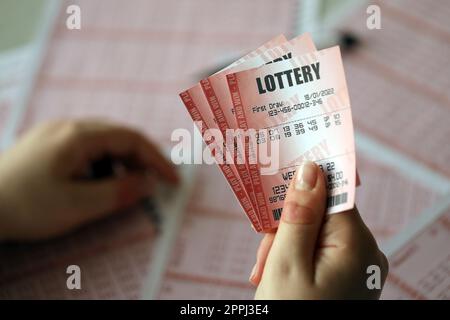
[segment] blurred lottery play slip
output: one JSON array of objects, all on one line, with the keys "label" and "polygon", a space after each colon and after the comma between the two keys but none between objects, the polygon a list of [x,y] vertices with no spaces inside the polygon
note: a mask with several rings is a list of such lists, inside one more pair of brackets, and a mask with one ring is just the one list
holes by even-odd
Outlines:
[{"label": "blurred lottery play slip", "polygon": [[277,227],[282,212],[283,204],[290,180],[294,178],[296,169],[305,161],[313,161],[319,165],[325,175],[328,190],[327,213],[337,213],[354,207],[355,187],[358,183],[355,162],[354,135],[349,97],[339,46],[317,51],[310,35],[306,33],[288,41],[283,35],[279,35],[220,71],[202,80],[194,86],[180,93],[180,97],[200,132],[208,148],[209,155],[218,165],[256,232],[266,232]]}]

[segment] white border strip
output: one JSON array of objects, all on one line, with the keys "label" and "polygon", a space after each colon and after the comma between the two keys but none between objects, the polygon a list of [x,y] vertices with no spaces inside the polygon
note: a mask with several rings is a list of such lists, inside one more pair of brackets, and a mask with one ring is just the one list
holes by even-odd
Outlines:
[{"label": "white border strip", "polygon": [[[434,171],[422,164],[398,152],[360,132],[355,129],[355,138],[357,150],[377,160],[377,161],[392,167],[405,176],[413,180],[426,187],[436,191],[439,193],[444,194],[450,193],[450,180],[444,176]],[[363,180],[361,184],[365,184]]]},{"label": "white border strip", "polygon": [[414,237],[415,235],[437,219],[443,214],[450,210],[450,194],[448,194],[436,204],[430,208],[426,210],[396,236],[392,239],[387,241],[385,245],[381,244],[381,248],[387,257],[391,256],[400,249]]}]

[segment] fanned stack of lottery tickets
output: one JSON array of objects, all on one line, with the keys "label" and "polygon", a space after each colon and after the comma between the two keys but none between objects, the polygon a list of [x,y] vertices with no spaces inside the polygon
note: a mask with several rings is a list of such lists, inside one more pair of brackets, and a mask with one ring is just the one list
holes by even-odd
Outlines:
[{"label": "fanned stack of lottery tickets", "polygon": [[313,161],[319,165],[326,178],[328,194],[327,201],[327,213],[336,213],[353,208],[357,181],[353,127],[349,97],[340,50],[337,46],[317,51],[310,35],[306,33],[289,41],[281,34],[222,70],[202,80],[194,86],[182,92],[180,96],[192,119],[199,129],[213,159],[218,165],[254,228],[258,232],[267,232],[277,227],[281,215],[286,192],[297,167],[305,161]]}]

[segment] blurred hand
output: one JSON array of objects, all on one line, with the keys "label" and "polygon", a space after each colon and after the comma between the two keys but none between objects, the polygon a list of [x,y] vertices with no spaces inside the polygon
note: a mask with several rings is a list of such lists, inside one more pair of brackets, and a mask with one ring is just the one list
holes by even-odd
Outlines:
[{"label": "blurred hand", "polygon": [[[138,132],[121,126],[96,121],[76,121],[72,122],[60,122],[43,125],[33,129],[20,139],[14,147],[0,156],[0,240],[32,240],[59,235],[82,224],[102,217],[107,214],[134,204],[140,199],[147,196],[151,193],[153,183],[152,172],[172,183],[177,182],[177,177],[173,168],[150,142]],[[86,179],[93,162],[107,156],[125,163],[125,171],[119,176],[112,176],[96,180]]]},{"label": "blurred hand", "polygon": [[369,276],[366,272],[368,265],[380,266],[383,285],[388,271],[388,263],[386,257],[378,248],[375,240],[361,218],[356,208],[343,213],[325,215],[326,195],[325,181],[322,173],[316,164],[309,162],[300,168],[292,181],[286,197],[280,224],[276,233],[265,234],[257,253],[257,261],[249,281],[258,286],[255,299],[378,299],[382,290],[369,290],[366,283]]}]

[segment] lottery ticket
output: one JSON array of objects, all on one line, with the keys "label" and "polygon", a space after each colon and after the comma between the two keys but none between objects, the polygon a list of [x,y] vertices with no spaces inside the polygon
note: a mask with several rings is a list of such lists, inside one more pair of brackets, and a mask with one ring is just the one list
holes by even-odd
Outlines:
[{"label": "lottery ticket", "polygon": [[[355,185],[358,181],[355,164],[353,129],[349,98],[339,48],[335,47],[317,52],[309,34],[304,34],[289,41],[279,36],[211,76],[202,80],[198,84],[179,94],[191,117],[196,123],[206,143],[255,230],[265,232],[277,227],[281,215],[285,193],[297,167],[305,160],[315,161],[325,173],[328,187],[327,212],[333,213],[351,209],[354,204]],[[270,158],[269,165],[261,163],[261,150],[270,150],[270,155],[266,154],[265,159]],[[228,139],[229,128],[233,132],[231,145]],[[211,129],[219,132],[220,138],[211,133]]]},{"label": "lottery ticket", "polygon": [[[223,158],[223,154],[217,154],[216,152],[215,157],[219,167],[237,198],[239,202],[256,231],[258,232],[262,231],[257,212],[254,209],[252,201],[250,199],[250,194],[240,179],[236,171],[230,164],[223,163],[219,160]],[[210,147],[211,151],[216,150],[220,150],[220,148],[216,148],[214,140],[208,136],[209,128],[207,123],[213,123],[212,114],[205,113],[204,115],[200,113],[197,102],[206,99],[200,86],[196,86],[181,93],[180,96],[188,111],[191,117],[198,127],[203,138],[206,144]]]},{"label": "lottery ticket", "polygon": [[[228,90],[225,73],[256,67],[267,63],[289,58],[294,54],[300,54],[307,52],[314,51],[315,47],[309,34],[305,34],[286,42],[284,36],[276,37],[259,48],[240,59],[224,69],[216,73],[215,84],[221,84],[221,98],[229,98],[222,103],[228,109],[228,120],[234,120],[234,116],[232,112],[232,103],[230,98],[224,94],[229,95]],[[253,225],[255,230],[261,230],[258,208],[254,191],[248,169],[244,162],[242,165],[235,157],[230,165],[219,165],[233,190],[236,194],[243,208]],[[202,134],[207,134],[206,130],[213,129],[220,129],[223,133],[228,126],[228,121],[221,121],[220,115],[218,120],[212,111],[211,100],[211,93],[214,94],[214,90],[206,91],[205,78],[200,84],[205,93],[209,93],[207,102],[199,91],[199,84],[185,91],[181,96],[193,120],[202,123]],[[229,127],[236,128],[235,122]],[[253,210],[248,206],[249,200]],[[235,151],[234,156],[238,155]],[[256,224],[255,219],[259,222]],[[209,145],[208,141],[204,141]]]},{"label": "lottery ticket", "polygon": [[[335,213],[353,208],[354,202],[356,173],[353,129],[349,97],[339,47],[333,47],[263,66],[259,68],[228,74],[227,79],[234,108],[237,125],[244,131],[257,130],[253,144],[249,144],[246,139],[246,157],[256,198],[258,202],[260,218],[263,230],[267,230],[277,227],[281,214],[285,195],[290,181],[294,175],[296,167],[307,159],[319,164],[326,176],[328,193],[327,213]],[[277,142],[276,152],[272,152],[272,158],[277,157],[277,166],[262,171],[261,163],[254,156],[259,156],[260,150],[267,150],[272,142]]]},{"label": "lottery ticket", "polygon": [[[238,129],[238,127],[226,77],[227,74],[253,68],[259,67],[263,65],[289,59],[293,56],[315,51],[316,49],[311,37],[308,32],[295,38],[290,41],[261,52],[250,59],[241,59],[230,67],[203,80],[200,83],[213,115],[215,122],[222,133],[223,137],[227,137],[227,130],[232,129]],[[250,176],[250,170],[247,162],[240,160],[241,154],[238,150],[244,150],[241,148],[233,152],[235,165],[239,174],[245,185],[247,190],[251,190],[250,195],[253,204],[261,223],[261,217],[267,216],[264,204],[256,199],[253,182]],[[233,142],[226,145],[235,145]],[[267,222],[265,227],[268,227]]]},{"label": "lottery ticket", "polygon": [[[219,163],[219,167],[224,175],[255,230],[259,232],[262,230],[258,216],[256,201],[254,195],[250,178],[246,170],[239,173],[236,167],[227,163],[221,164],[219,159],[223,159],[223,154],[217,152],[215,156]],[[218,128],[216,122],[201,88],[200,83],[196,85],[180,94],[180,96],[194,122],[197,124],[206,144],[213,150],[222,150],[215,147],[215,141],[208,136],[208,130]],[[279,45],[287,40],[283,35],[279,35],[239,60],[241,62],[248,60],[270,48]]]},{"label": "lottery ticket", "polygon": [[207,78],[200,81],[201,85],[220,130],[225,134],[225,130],[231,128],[238,128],[234,113],[234,109],[228,87],[226,76],[228,74],[258,67],[268,63],[275,62],[291,58],[292,55],[296,56],[315,51],[317,51],[310,35],[306,33],[289,41],[261,52],[249,59],[241,59],[225,69]]}]

